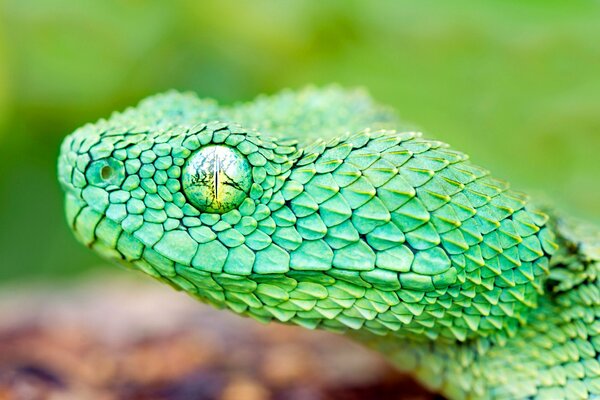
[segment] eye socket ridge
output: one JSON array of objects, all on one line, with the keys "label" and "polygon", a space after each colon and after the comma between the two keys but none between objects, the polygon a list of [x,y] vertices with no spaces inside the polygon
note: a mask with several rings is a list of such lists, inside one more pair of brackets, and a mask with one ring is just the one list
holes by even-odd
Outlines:
[{"label": "eye socket ridge", "polygon": [[252,184],[252,171],[248,160],[237,150],[231,147],[223,145],[209,145],[199,149],[189,157],[184,166],[182,176],[182,188],[189,202],[201,211],[220,214],[225,213],[237,207],[247,196]]}]

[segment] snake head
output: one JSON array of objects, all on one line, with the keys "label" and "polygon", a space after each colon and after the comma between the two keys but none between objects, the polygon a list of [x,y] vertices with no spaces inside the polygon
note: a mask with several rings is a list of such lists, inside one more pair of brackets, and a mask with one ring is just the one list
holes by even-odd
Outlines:
[{"label": "snake head", "polygon": [[[289,93],[228,110],[190,95],[169,94],[148,99],[135,108],[81,128],[64,140],[59,161],[59,179],[66,194],[66,219],[79,240],[102,255],[150,275],[211,304],[263,321],[273,320],[335,331],[355,330],[431,339],[441,337],[462,340],[515,327],[535,305],[547,272],[548,258],[554,247],[545,216],[528,207],[526,196],[509,190],[507,183],[491,178],[487,171],[469,163],[465,155],[440,142],[423,139],[419,133],[361,129],[375,119],[388,127],[393,123],[379,112],[369,112],[366,101],[345,92],[299,93],[296,103]],[[304,138],[305,146],[289,139],[265,136],[258,131],[279,132],[279,137],[293,136],[295,124],[280,115],[293,115],[295,123],[313,122],[307,133],[316,132],[323,138]],[[356,121],[344,127],[343,119]],[[329,128],[336,134],[321,134]]]},{"label": "snake head", "polygon": [[[282,187],[301,152],[297,150],[295,141],[274,140],[231,123],[217,122],[198,122],[199,116],[182,117],[180,112],[167,111],[149,116],[150,122],[124,114],[79,129],[64,140],[59,161],[59,180],[65,192],[67,220],[75,235],[82,243],[108,258],[142,271],[182,289],[191,290],[209,301],[223,303],[223,297],[211,290],[197,291],[198,282],[210,286],[212,274],[229,274],[240,277],[262,272],[284,272],[289,270],[289,254],[270,238],[277,226],[270,209],[283,207]],[[174,112],[179,117],[169,118]],[[136,121],[129,125],[124,121]]]}]

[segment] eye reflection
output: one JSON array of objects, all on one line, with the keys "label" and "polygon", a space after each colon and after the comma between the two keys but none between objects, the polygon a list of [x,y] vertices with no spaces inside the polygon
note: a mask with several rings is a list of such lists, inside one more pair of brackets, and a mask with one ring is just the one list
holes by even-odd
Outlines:
[{"label": "eye reflection", "polygon": [[195,152],[186,162],[182,176],[182,187],[189,201],[201,211],[216,213],[224,213],[237,207],[247,195],[251,186],[251,168],[245,157],[236,150],[230,147],[221,145],[211,145],[202,148]]}]

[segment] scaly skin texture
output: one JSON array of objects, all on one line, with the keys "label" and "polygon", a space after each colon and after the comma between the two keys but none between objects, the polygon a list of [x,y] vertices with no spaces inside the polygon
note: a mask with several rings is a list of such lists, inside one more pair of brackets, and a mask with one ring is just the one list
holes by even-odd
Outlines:
[{"label": "scaly skin texture", "polygon": [[413,374],[426,386],[453,399],[508,398],[586,398],[600,395],[600,321],[600,293],[596,274],[600,261],[600,234],[547,216],[530,205],[526,196],[510,190],[507,184],[490,177],[487,171],[470,163],[465,155],[440,142],[424,139],[401,124],[392,112],[373,103],[365,93],[332,87],[279,94],[232,107],[223,107],[190,94],[168,93],[148,98],[135,107],[79,129],[64,140],[59,161],[59,180],[65,191],[67,220],[77,238],[85,245],[131,269],[139,270],[203,301],[264,322],[275,321],[348,334],[387,356],[397,367]]}]

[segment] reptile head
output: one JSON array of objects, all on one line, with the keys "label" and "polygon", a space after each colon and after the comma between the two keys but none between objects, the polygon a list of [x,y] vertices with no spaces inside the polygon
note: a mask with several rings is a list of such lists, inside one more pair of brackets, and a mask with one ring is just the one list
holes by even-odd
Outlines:
[{"label": "reptile head", "polygon": [[[327,104],[327,92],[316,92],[317,103],[302,93],[290,102],[285,95],[228,110],[191,96],[172,94],[152,98],[125,112],[79,129],[64,140],[59,161],[59,179],[65,191],[68,222],[80,241],[105,256],[146,273],[211,304],[264,321],[273,320],[338,331],[363,328],[373,333],[435,338],[441,336],[461,340],[514,327],[533,305],[541,288],[553,243],[543,215],[528,210],[525,196],[509,191],[506,184],[489,177],[487,171],[469,164],[464,155],[439,142],[422,139],[419,134],[354,129],[387,121],[379,111],[359,110],[365,103],[364,99],[314,110],[315,104]],[[324,127],[339,125],[340,115],[360,120],[345,127],[356,132],[322,140],[304,139],[308,146],[299,146],[294,140],[270,138],[242,125],[287,135],[294,127],[279,114],[295,114],[295,121],[311,120]],[[340,91],[335,99],[352,98],[350,93]]]},{"label": "reptile head", "polygon": [[[64,140],[59,161],[59,179],[66,194],[67,219],[77,238],[84,244],[105,256],[187,290],[197,291],[194,287],[199,284],[210,288],[213,275],[245,277],[255,273],[283,273],[289,271],[290,256],[283,246],[275,244],[271,237],[277,228],[272,209],[281,208],[285,203],[282,187],[300,153],[292,141],[279,141],[247,131],[232,123],[202,122],[207,118],[198,115],[184,116],[180,113],[162,110],[146,119],[121,115],[81,128]],[[222,293],[201,290],[197,295],[223,303]],[[134,124],[124,125],[124,120],[130,120]]]}]

